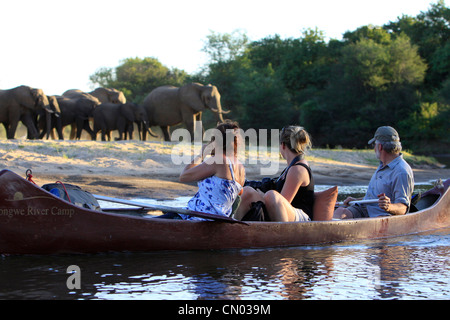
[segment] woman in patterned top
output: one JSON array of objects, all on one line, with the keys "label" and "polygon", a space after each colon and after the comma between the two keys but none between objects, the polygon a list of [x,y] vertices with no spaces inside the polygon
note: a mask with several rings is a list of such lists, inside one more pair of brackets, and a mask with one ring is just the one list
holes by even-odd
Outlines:
[{"label": "woman in patterned top", "polygon": [[[227,216],[230,216],[232,212],[232,207],[238,195],[242,194],[242,186],[245,181],[245,171],[244,167],[238,160],[237,154],[238,146],[241,142],[240,130],[237,122],[226,121],[218,124],[214,133],[212,141],[202,147],[202,153],[194,158],[184,169],[180,176],[180,182],[197,182],[199,189],[193,198],[188,202],[187,209],[202,212]],[[193,220],[203,220],[205,219],[180,214],[182,219]]]}]

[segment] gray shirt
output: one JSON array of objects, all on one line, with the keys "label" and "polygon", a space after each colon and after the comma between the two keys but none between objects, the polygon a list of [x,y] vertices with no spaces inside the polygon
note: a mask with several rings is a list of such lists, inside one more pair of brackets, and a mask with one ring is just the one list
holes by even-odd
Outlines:
[{"label": "gray shirt", "polygon": [[[373,175],[371,179],[364,199],[376,199],[379,194],[384,193],[391,199],[391,203],[402,203],[409,207],[414,185],[414,179],[412,170],[401,154],[400,155],[384,167],[382,162]],[[377,204],[369,204],[367,207],[369,217],[384,216],[389,215],[389,213],[380,208]]]}]

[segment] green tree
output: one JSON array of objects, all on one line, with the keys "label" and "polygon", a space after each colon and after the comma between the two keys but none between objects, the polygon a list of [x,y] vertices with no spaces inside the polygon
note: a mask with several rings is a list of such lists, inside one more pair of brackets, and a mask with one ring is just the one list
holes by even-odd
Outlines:
[{"label": "green tree", "polygon": [[288,45],[287,41],[284,40],[277,34],[273,36],[269,36],[257,41],[253,41],[253,42],[249,44],[248,56],[251,61],[251,64],[256,68],[266,68],[269,63],[271,64],[274,69],[278,69],[285,61],[285,56],[287,49]]},{"label": "green tree", "polygon": [[310,87],[319,88],[323,88],[325,85],[329,76],[330,65],[334,63],[336,57],[334,55],[336,52],[327,46],[323,32],[314,29],[306,29],[300,38],[296,39],[291,38],[283,40],[277,35],[270,37],[251,43],[248,53],[252,64],[256,68],[265,68],[270,64],[279,75],[294,100],[300,103],[304,102],[302,91]]},{"label": "green tree", "polygon": [[389,57],[388,53],[385,47],[371,39],[366,39],[364,38],[343,48],[342,58],[341,62],[345,70],[345,76],[348,77],[354,78],[369,90],[374,89],[382,89],[389,81],[385,72]]},{"label": "green tree", "polygon": [[222,104],[233,111],[229,116],[238,121],[243,128],[278,128],[286,124],[288,120],[292,119],[291,112],[290,98],[286,91],[283,81],[270,62],[265,62],[258,63],[256,55],[252,55],[252,50],[250,46],[254,48],[257,44],[248,44],[248,39],[245,34],[236,33],[230,34],[214,34],[208,37],[209,41],[205,46],[204,51],[210,55],[209,72],[204,80],[217,86],[222,95]]},{"label": "green tree", "polygon": [[285,82],[290,91],[294,95],[298,92],[312,86],[316,88],[323,88],[327,81],[329,68],[329,64],[333,62],[331,58],[328,54],[328,48],[324,38],[323,32],[317,30],[307,29],[303,33],[299,39],[290,39],[286,40],[287,46],[282,65],[281,70]]},{"label": "green tree", "polygon": [[416,110],[408,115],[409,116],[399,122],[399,127],[404,133],[404,146],[418,152],[427,153],[446,152],[450,144],[450,105],[448,104],[437,102],[430,103],[426,102],[418,103]]},{"label": "green tree", "polygon": [[418,48],[416,45],[412,45],[408,36],[404,34],[400,34],[388,47],[389,57],[389,62],[387,70],[385,71],[391,83],[395,85],[419,85],[423,82],[427,69],[427,65],[418,53]]},{"label": "green tree", "polygon": [[[206,40],[202,49],[209,57],[208,62],[199,78],[201,82],[210,83],[216,86],[221,94],[221,101],[224,108],[232,111],[228,116],[239,122],[244,111],[242,108],[242,100],[240,94],[240,87],[247,77],[248,64],[248,60],[241,56],[246,51],[248,40],[247,36],[239,30],[235,30],[232,34],[221,34],[211,31]],[[203,121],[207,124],[213,120],[206,112],[203,117]]]},{"label": "green tree", "polygon": [[363,26],[358,28],[354,31],[344,33],[343,38],[345,42],[350,43],[355,43],[362,40],[372,40],[376,43],[382,45],[388,45],[391,41],[391,35],[382,28],[382,27],[370,25],[366,25],[368,26]]},{"label": "green tree", "polygon": [[450,78],[449,78],[443,83],[442,87],[438,93],[438,100],[445,104],[450,105]]},{"label": "green tree", "polygon": [[247,47],[249,40],[246,34],[240,30],[236,30],[231,33],[226,33],[222,34],[211,31],[207,38],[202,51],[209,55],[210,61],[211,64],[225,62],[233,60],[244,53]]},{"label": "green tree", "polygon": [[[365,143],[359,139],[360,136],[369,135],[380,125],[396,125],[399,121],[408,117],[415,109],[420,96],[416,94],[416,89],[423,81],[426,69],[426,65],[417,53],[417,47],[411,44],[409,39],[405,34],[394,39],[380,36],[386,30],[378,29],[377,36],[384,41],[376,41],[370,37],[364,36],[354,42],[350,41],[342,49],[339,61],[333,70],[329,85],[315,104],[309,103],[309,118],[314,119],[316,123],[326,123],[326,129],[316,129],[321,140],[333,145],[339,144],[352,147],[353,146],[364,147]],[[323,109],[321,120],[311,116],[311,111]],[[345,135],[339,134],[345,131]]]},{"label": "green tree", "polygon": [[[444,1],[440,0],[430,6],[429,10],[421,13],[416,17],[403,16],[396,21],[385,25],[384,28],[390,32],[394,38],[402,36],[406,34],[414,45],[418,48],[418,52],[426,64],[427,68],[424,80],[419,88],[420,92],[420,97],[406,115],[399,123],[405,133],[407,147],[417,151],[430,152],[433,148],[437,150],[448,149],[450,132],[450,111],[449,88],[448,81],[450,74],[450,9],[444,5]],[[407,141],[412,141],[410,146]]]},{"label": "green tree", "polygon": [[280,128],[292,122],[292,110],[289,97],[283,83],[269,63],[265,69],[255,70],[249,70],[247,78],[241,84],[239,90],[239,95],[243,98],[241,104],[241,110],[243,110],[240,121],[243,128],[248,128],[263,129]]},{"label": "green tree", "polygon": [[431,4],[430,10],[422,12],[415,18],[404,15],[395,22],[388,23],[383,27],[394,35],[400,36],[403,32],[410,38],[412,43],[418,46],[420,56],[425,59],[429,67],[425,80],[425,89],[430,92],[439,87],[442,82],[449,77],[450,69],[449,57],[450,57],[449,47],[450,33],[450,8],[446,7],[443,0],[439,0],[435,4]]},{"label": "green tree", "polygon": [[169,85],[180,86],[186,83],[189,79],[188,74],[182,70],[176,69],[170,69],[162,65],[157,59],[148,57],[144,58],[128,58],[123,60],[120,65],[115,68],[101,68],[92,75],[90,77],[91,82],[96,85],[115,88],[124,92],[125,96],[130,100],[139,103],[141,103],[147,94],[155,88],[164,85]]}]

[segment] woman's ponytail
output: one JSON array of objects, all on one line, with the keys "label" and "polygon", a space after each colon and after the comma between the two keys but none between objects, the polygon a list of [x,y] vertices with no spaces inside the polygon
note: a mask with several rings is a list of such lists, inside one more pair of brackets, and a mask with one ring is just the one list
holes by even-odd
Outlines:
[{"label": "woman's ponytail", "polygon": [[303,127],[297,126],[288,126],[283,129],[280,136],[280,143],[284,143],[291,151],[297,154],[305,155],[307,151],[311,148],[312,143],[309,135],[307,131]]}]

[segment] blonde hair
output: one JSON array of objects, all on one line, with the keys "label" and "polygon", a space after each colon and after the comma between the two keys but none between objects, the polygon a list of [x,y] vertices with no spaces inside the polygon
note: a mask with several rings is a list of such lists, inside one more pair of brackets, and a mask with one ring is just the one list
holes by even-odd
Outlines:
[{"label": "blonde hair", "polygon": [[303,127],[297,126],[289,126],[283,128],[280,135],[280,143],[284,144],[293,152],[297,154],[301,154],[305,155],[308,150],[312,147],[311,139],[308,133]]}]

